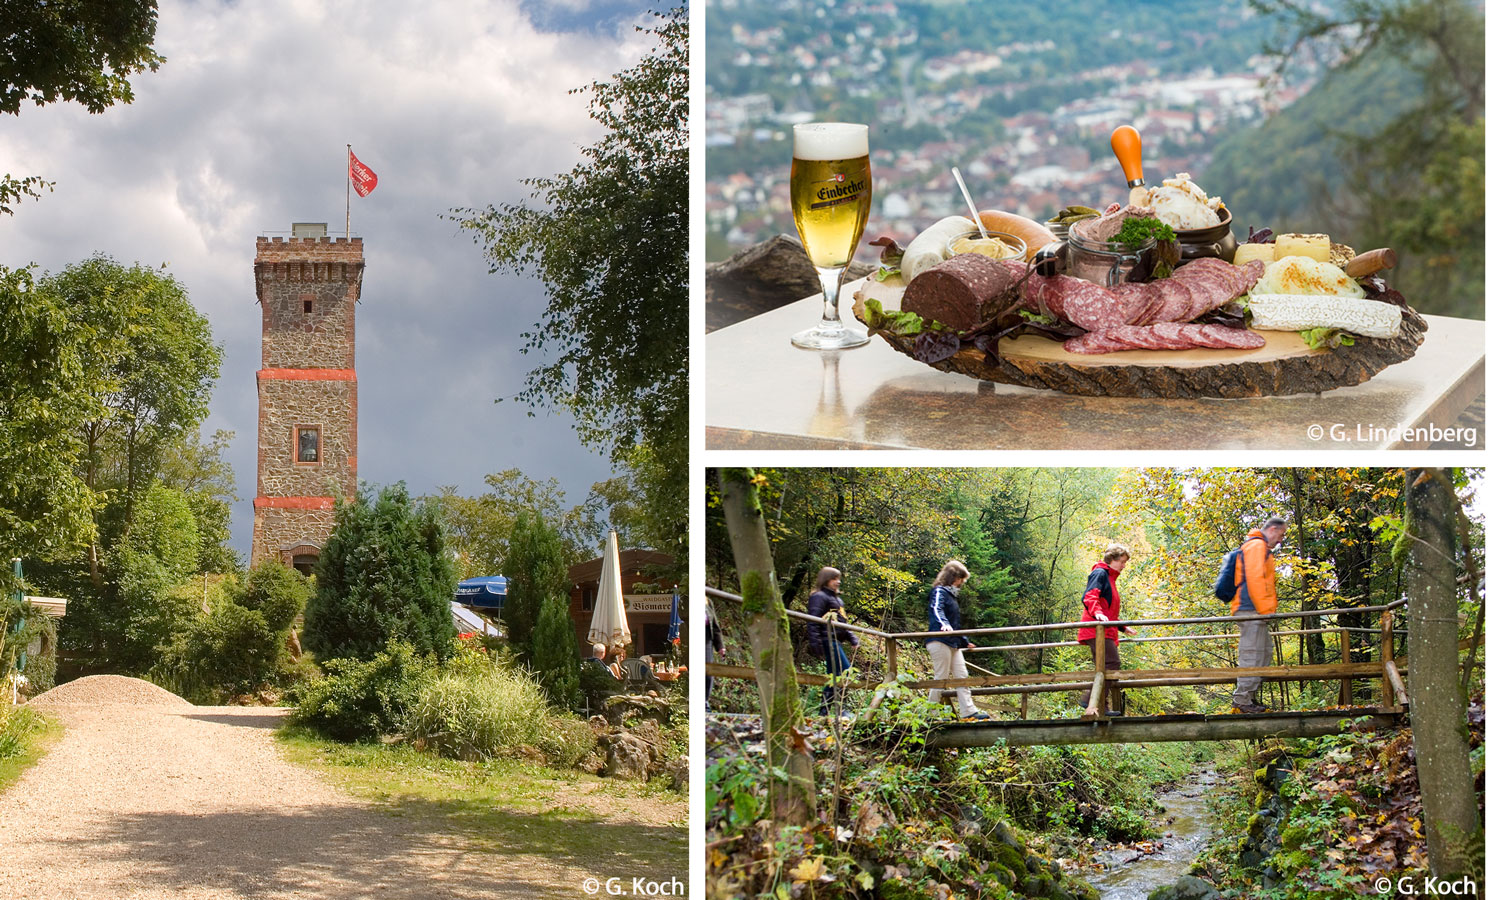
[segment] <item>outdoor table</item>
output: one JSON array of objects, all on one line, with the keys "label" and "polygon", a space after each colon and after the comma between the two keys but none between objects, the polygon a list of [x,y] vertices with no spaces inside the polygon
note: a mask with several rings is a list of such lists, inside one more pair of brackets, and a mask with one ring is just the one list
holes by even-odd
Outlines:
[{"label": "outdoor table", "polygon": [[[1330,450],[1419,449],[1441,440],[1464,442],[1464,435],[1433,433],[1451,427],[1484,389],[1484,322],[1426,315],[1429,330],[1415,357],[1381,371],[1366,383],[1322,393],[1245,399],[1159,399],[1091,397],[981,381],[959,374],[941,372],[897,352],[878,337],[853,350],[814,352],[792,347],[788,336],[819,318],[822,299],[815,295],[708,334],[706,340],[707,449],[1058,449],[1125,450],[1279,449]],[[840,314],[850,322],[856,281],[843,286]]]}]

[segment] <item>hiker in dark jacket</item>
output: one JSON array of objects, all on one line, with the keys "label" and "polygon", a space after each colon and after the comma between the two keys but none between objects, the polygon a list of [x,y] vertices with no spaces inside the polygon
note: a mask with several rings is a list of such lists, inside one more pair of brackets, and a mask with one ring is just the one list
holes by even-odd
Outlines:
[{"label": "hiker in dark jacket", "polygon": [[[951,559],[941,570],[927,598],[928,632],[947,632],[962,628],[957,593],[969,576],[969,572],[962,562]],[[976,646],[965,637],[954,635],[929,637],[925,645],[933,662],[934,680],[967,678],[968,674],[963,655],[964,650]],[[958,711],[960,718],[989,719],[988,715],[978,709],[968,688],[957,688],[956,693]],[[929,691],[928,700],[935,703],[942,702],[943,689],[935,688]]]},{"label": "hiker in dark jacket", "polygon": [[[713,663],[724,657],[726,652],[721,629],[712,600],[706,602],[706,630],[707,636],[706,647],[708,652],[707,661]],[[714,676],[707,676],[705,680],[705,699],[706,705],[711,711],[711,697],[714,685]]]},{"label": "hiker in dark jacket", "polygon": [[[1083,608],[1082,621],[1118,621],[1121,617],[1121,598],[1115,581],[1130,559],[1128,549],[1118,544],[1111,544],[1106,549],[1100,562],[1096,563],[1090,573],[1082,599]],[[1123,629],[1105,627],[1105,670],[1119,670],[1118,634],[1120,630],[1133,636],[1135,630],[1127,626]],[[1111,687],[1107,692],[1102,712],[1111,716],[1118,716],[1123,714],[1123,694],[1118,687]],[[1097,633],[1095,626],[1079,629],[1078,641],[1092,650]],[[1087,708],[1090,698],[1091,690],[1084,690],[1079,704]]]},{"label": "hiker in dark jacket", "polygon": [[[839,643],[849,643],[852,648],[858,646],[857,633],[845,629],[835,628],[823,621],[807,623],[807,636],[810,647],[824,662],[829,676],[838,676],[850,667],[849,660]],[[822,619],[832,613],[834,618],[840,621],[847,621],[840,596],[841,574],[837,568],[824,567],[819,572],[815,582],[815,589],[808,601],[808,614]],[[831,683],[823,688],[821,704],[821,713],[828,716],[834,704],[835,688]]]}]

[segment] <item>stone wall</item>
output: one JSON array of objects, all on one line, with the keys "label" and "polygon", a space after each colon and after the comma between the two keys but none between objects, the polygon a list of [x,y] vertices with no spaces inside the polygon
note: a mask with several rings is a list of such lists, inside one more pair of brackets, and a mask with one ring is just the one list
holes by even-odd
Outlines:
[{"label": "stone wall", "polygon": [[322,548],[333,528],[335,514],[330,501],[326,508],[282,508],[257,505],[254,517],[254,540],[251,557],[252,565],[266,558],[277,559],[290,565],[290,551],[303,547]]},{"label": "stone wall", "polygon": [[[260,404],[257,497],[330,497],[341,491],[351,496],[356,488],[357,468],[357,385],[353,379],[343,380],[277,377],[263,372],[258,382]],[[320,460],[316,463],[296,463],[293,432],[297,426],[319,426],[321,430]]]}]

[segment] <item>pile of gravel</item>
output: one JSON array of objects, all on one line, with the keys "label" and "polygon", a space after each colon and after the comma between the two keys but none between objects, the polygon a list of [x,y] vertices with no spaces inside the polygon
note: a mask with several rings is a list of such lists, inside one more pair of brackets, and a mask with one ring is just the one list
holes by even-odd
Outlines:
[{"label": "pile of gravel", "polygon": [[28,706],[41,707],[68,705],[95,705],[170,706],[176,707],[193,706],[190,702],[163,688],[141,679],[116,675],[95,675],[84,677],[58,686],[28,701]]}]

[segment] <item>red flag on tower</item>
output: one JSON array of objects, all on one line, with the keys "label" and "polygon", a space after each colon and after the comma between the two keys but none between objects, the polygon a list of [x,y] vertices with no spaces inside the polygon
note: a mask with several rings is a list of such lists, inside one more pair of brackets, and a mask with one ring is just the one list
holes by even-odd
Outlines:
[{"label": "red flag on tower", "polygon": [[376,188],[378,181],[377,175],[357,158],[350,149],[349,154],[349,176],[352,182],[354,190],[362,197],[366,197]]}]

